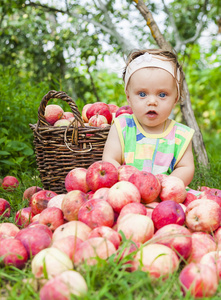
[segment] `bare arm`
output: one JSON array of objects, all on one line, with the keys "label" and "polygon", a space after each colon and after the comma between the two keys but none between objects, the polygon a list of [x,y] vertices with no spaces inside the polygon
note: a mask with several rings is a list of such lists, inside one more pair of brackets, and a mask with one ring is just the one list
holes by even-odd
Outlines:
[{"label": "bare arm", "polygon": [[195,166],[194,165],[194,160],[192,150],[192,141],[187,148],[184,154],[181,159],[177,164],[174,171],[170,174],[173,176],[175,176],[183,180],[185,186],[188,186],[192,180],[194,175]]},{"label": "bare arm", "polygon": [[122,164],[122,150],[120,141],[117,130],[115,124],[113,124],[110,129],[104,148],[102,160],[105,161],[112,163],[116,168]]}]

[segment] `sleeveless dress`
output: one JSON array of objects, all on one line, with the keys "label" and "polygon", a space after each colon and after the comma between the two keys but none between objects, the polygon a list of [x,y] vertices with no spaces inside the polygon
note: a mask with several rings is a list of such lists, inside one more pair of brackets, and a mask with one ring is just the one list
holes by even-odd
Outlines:
[{"label": "sleeveless dress", "polygon": [[127,115],[125,114],[113,119],[116,126],[120,140],[122,149],[122,160],[123,164],[132,165],[140,170],[149,172],[155,175],[158,174],[171,174],[175,167],[182,157],[188,146],[194,134],[194,130],[187,126],[172,120],[171,121],[167,129],[161,134],[150,134],[145,132],[134,115]]}]

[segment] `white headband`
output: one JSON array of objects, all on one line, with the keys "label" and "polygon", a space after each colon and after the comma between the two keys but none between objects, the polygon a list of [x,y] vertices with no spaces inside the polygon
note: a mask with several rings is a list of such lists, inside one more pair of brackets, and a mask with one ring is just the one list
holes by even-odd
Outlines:
[{"label": "white headband", "polygon": [[147,51],[146,53],[137,57],[129,63],[129,64],[126,69],[125,77],[124,82],[125,80],[125,90],[126,92],[127,85],[130,78],[133,73],[140,69],[148,67],[154,67],[163,69],[170,73],[175,79],[176,81],[178,92],[178,99],[179,97],[179,85],[178,81],[180,80],[180,72],[178,68],[177,71],[177,78],[175,77],[174,70],[174,64],[170,61],[161,59],[160,56],[156,55],[149,54]]}]

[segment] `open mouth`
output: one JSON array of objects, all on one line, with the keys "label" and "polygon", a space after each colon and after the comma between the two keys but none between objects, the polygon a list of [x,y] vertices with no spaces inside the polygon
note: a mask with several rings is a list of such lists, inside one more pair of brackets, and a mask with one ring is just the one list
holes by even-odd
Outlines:
[{"label": "open mouth", "polygon": [[158,114],[154,111],[148,111],[147,114],[149,116],[156,116]]}]

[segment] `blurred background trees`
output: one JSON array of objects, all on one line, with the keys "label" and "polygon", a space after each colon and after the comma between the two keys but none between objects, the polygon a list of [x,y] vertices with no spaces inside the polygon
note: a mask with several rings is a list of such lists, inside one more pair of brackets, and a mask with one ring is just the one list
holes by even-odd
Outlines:
[{"label": "blurred background trees", "polygon": [[[137,48],[158,47],[144,19],[131,0],[112,1],[102,0],[86,0],[82,1],[66,0],[61,1],[53,0],[0,0],[0,71],[1,81],[0,98],[1,112],[0,121],[1,125],[0,138],[0,164],[5,167],[1,169],[3,174],[7,173],[12,166],[25,170],[30,165],[35,166],[32,143],[32,133],[27,124],[37,122],[37,109],[42,98],[50,89],[63,90],[75,100],[80,110],[88,102],[102,101],[122,105],[126,103],[121,76],[125,57],[131,49]],[[221,9],[220,0],[204,1],[189,0],[181,1],[160,1],[145,1],[146,5],[151,12],[165,38],[177,51],[185,72],[194,113],[202,133],[210,157],[216,157],[220,160],[217,150],[221,145],[221,87],[220,83],[221,71]],[[176,112],[178,121],[182,121],[182,115],[178,106]]]}]

